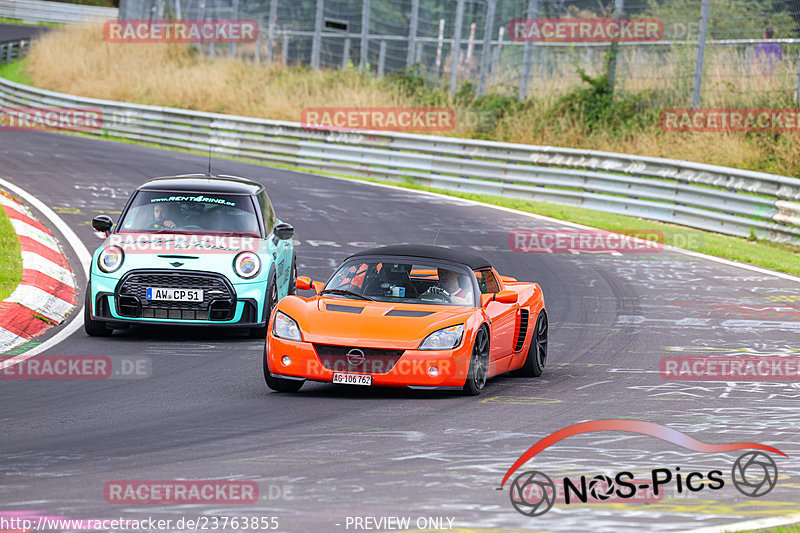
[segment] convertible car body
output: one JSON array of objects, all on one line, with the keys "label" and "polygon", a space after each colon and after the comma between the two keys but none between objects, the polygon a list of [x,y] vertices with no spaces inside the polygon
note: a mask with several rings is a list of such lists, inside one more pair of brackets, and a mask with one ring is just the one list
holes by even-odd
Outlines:
[{"label": "convertible car body", "polygon": [[105,242],[94,252],[87,292],[84,319],[85,332],[93,336],[109,335],[113,329],[133,324],[175,324],[201,326],[247,327],[254,336],[265,336],[268,318],[280,298],[294,291],[296,274],[292,238],[295,229],[277,219],[270,200],[262,184],[230,176],[187,175],[152,179],[140,186],[131,196],[116,226],[108,216],[98,216],[92,222],[94,229],[105,234]]},{"label": "convertible car body", "polygon": [[298,277],[297,287],[305,290],[313,288],[317,294],[309,298],[290,296],[281,300],[271,318],[264,355],[264,375],[268,386],[274,390],[288,392],[298,391],[306,380],[352,385],[405,387],[425,389],[460,389],[469,394],[479,394],[489,377],[508,372],[526,376],[540,376],[547,358],[547,318],[542,291],[538,284],[521,282],[502,276],[482,257],[441,247],[406,245],[397,245],[363,251],[346,258],[326,284]]}]

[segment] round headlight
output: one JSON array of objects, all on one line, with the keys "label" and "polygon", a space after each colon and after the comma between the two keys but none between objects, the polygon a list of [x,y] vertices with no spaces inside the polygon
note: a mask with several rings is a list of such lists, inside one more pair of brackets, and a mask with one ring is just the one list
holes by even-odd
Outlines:
[{"label": "round headlight", "polygon": [[113,245],[104,249],[100,254],[98,258],[98,266],[100,270],[106,273],[112,273],[120,268],[124,260],[124,252],[120,247]]},{"label": "round headlight", "polygon": [[255,276],[259,273],[261,266],[261,262],[259,257],[256,253],[247,251],[239,253],[235,258],[233,265],[234,270],[239,277],[247,279]]}]

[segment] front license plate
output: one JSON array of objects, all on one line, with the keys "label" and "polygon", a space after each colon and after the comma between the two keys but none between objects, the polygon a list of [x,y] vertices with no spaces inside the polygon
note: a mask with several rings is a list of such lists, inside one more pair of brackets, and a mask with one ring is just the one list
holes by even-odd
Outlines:
[{"label": "front license plate", "polygon": [[178,301],[201,302],[203,301],[203,291],[198,289],[161,288],[152,288],[148,287],[146,290],[146,299],[153,301]]},{"label": "front license plate", "polygon": [[335,372],[333,375],[333,383],[336,384],[361,385],[366,386],[370,386],[372,381],[372,376],[370,375],[349,373],[341,373]]}]

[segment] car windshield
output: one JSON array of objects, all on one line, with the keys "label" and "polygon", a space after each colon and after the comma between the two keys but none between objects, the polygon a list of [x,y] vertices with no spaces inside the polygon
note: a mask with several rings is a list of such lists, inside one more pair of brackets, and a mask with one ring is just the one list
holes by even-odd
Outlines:
[{"label": "car windshield", "polygon": [[399,263],[394,260],[370,260],[358,259],[342,265],[326,285],[322,294],[340,298],[364,299],[377,301],[421,304],[475,306],[474,282],[469,277],[476,278],[470,270],[449,264],[438,263],[433,260],[415,260]]},{"label": "car windshield", "polygon": [[166,232],[245,235],[259,237],[259,226],[252,199],[246,195],[207,193],[200,194],[151,191],[138,191],[123,219],[119,223],[117,231],[122,233],[143,232]]}]

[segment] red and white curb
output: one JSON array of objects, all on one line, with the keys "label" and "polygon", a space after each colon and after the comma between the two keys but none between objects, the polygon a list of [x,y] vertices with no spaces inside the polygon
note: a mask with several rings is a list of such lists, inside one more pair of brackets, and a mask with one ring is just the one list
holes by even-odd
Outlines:
[{"label": "red and white curb", "polygon": [[22,281],[10,296],[0,304],[0,354],[24,343],[53,326],[63,322],[76,305],[78,293],[74,275],[56,240],[46,227],[34,218],[29,208],[0,193],[0,204],[10,220],[19,240],[22,259]]}]

